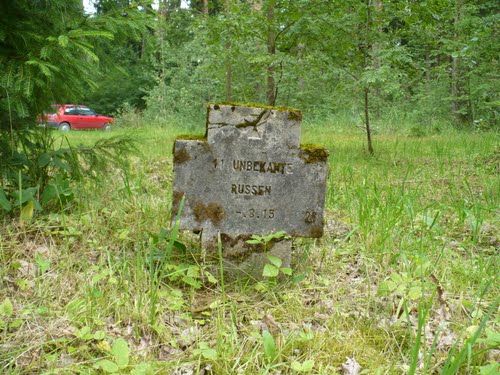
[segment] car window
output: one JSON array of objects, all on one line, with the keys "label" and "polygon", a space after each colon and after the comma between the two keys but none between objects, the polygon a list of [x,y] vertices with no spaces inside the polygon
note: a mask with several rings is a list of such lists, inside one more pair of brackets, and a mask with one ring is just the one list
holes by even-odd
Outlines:
[{"label": "car window", "polygon": [[89,108],[81,107],[79,109],[79,114],[85,116],[94,116],[97,114],[94,111]]},{"label": "car window", "polygon": [[77,115],[78,113],[78,109],[75,107],[69,107],[65,108],[64,114],[67,115]]}]

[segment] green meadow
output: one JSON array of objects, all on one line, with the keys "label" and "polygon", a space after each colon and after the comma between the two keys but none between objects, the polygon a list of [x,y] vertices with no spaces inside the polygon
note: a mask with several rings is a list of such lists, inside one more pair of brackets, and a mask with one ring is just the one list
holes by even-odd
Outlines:
[{"label": "green meadow", "polygon": [[111,132],[73,132],[61,134],[70,145],[89,144],[106,137],[128,136],[135,140],[138,152],[121,155],[129,166],[109,165],[95,177],[72,186],[74,199],[61,209],[43,215],[36,211],[30,221],[4,218],[0,231],[0,373],[11,374],[363,374],[494,374],[499,372],[499,227],[500,153],[498,133],[448,130],[419,135],[405,128],[397,130],[381,129],[374,136],[375,157],[368,156],[363,131],[331,122],[303,124],[302,143],[324,144],[330,151],[330,172],[327,194],[324,237],[320,239],[295,239],[291,275],[281,275],[276,278],[225,280],[216,263],[206,260],[197,236],[171,226],[172,148],[176,135],[194,130],[172,126],[124,128],[117,127]]}]

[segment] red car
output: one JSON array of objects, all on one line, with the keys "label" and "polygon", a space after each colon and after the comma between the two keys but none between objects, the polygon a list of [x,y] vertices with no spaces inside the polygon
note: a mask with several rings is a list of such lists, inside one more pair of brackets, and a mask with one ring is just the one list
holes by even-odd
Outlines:
[{"label": "red car", "polygon": [[68,104],[62,105],[58,104],[54,104],[49,111],[38,118],[39,124],[50,128],[56,128],[62,131],[68,131],[74,129],[96,129],[111,130],[111,125],[114,121],[114,118],[105,116],[98,115],[95,111],[85,106],[81,105]]}]

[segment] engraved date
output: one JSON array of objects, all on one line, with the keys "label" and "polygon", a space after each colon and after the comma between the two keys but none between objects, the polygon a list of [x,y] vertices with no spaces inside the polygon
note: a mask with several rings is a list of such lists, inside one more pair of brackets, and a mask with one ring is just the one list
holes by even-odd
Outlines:
[{"label": "engraved date", "polygon": [[259,209],[251,208],[246,210],[236,211],[236,215],[237,214],[246,219],[274,219],[275,217],[275,209]]}]

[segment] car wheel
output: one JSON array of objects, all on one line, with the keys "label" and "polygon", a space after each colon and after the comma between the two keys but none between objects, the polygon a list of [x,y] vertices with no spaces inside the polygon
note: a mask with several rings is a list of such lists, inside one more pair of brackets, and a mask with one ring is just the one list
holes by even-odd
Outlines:
[{"label": "car wheel", "polygon": [[112,129],[111,124],[107,123],[106,123],[103,128],[104,131],[110,131]]},{"label": "car wheel", "polygon": [[60,124],[58,128],[61,132],[62,131],[66,132],[71,130],[71,127],[69,123],[64,122]]}]

